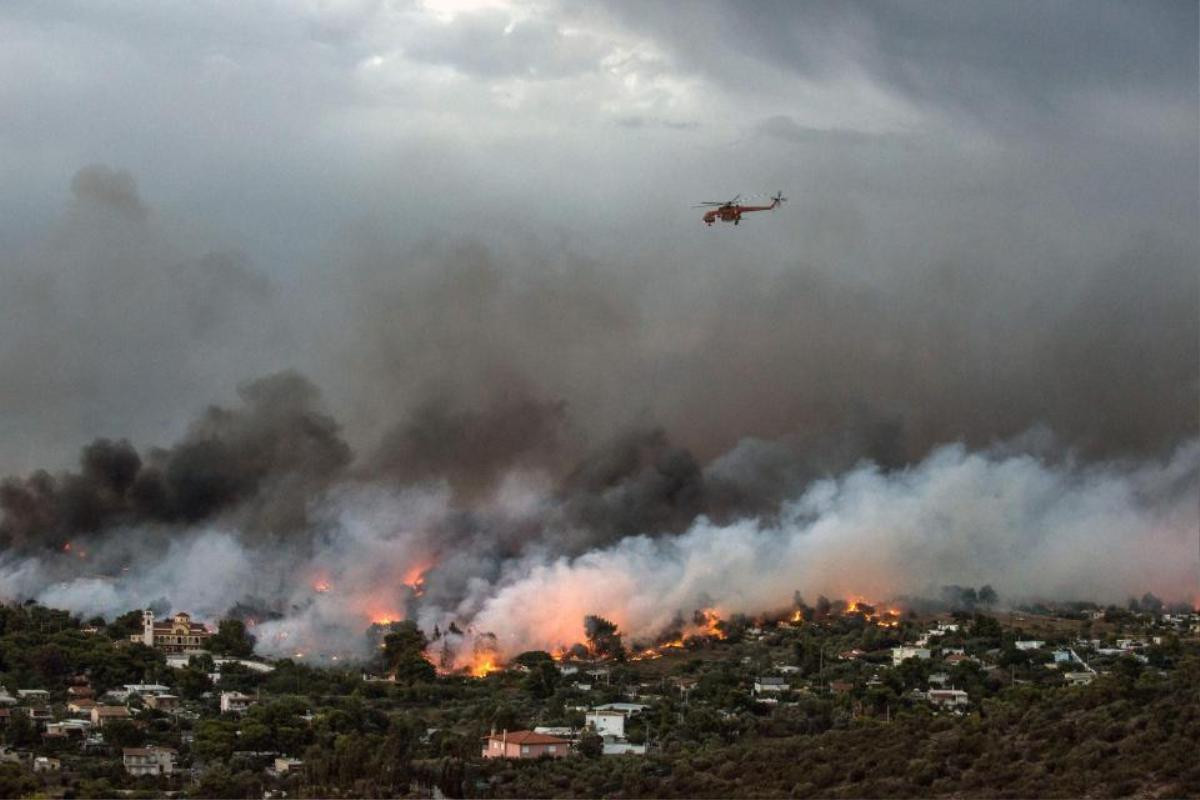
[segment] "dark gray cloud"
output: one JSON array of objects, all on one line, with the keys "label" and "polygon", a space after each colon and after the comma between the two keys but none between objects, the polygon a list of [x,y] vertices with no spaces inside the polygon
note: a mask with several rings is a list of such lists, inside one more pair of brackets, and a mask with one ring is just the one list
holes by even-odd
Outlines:
[{"label": "dark gray cloud", "polygon": [[690,4],[684,15],[669,3],[606,3],[629,26],[650,31],[656,40],[670,47],[682,63],[717,81],[769,92],[772,76],[734,67],[739,63],[755,63],[821,81],[855,69],[881,84],[896,88],[915,101],[1004,125],[1004,115],[1047,120],[1060,119],[1064,106],[1089,93],[1141,95],[1172,102],[1194,102],[1198,15],[1195,4],[1170,2],[1143,6],[1081,2],[997,4],[983,2],[943,3],[915,2],[764,2],[751,5],[715,0]]}]

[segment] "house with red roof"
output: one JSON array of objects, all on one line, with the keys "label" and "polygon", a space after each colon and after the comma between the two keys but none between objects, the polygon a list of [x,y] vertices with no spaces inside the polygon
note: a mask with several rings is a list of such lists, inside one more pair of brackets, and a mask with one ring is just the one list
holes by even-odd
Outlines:
[{"label": "house with red roof", "polygon": [[520,731],[504,731],[500,733],[493,733],[485,738],[482,756],[486,758],[510,758],[531,759],[543,756],[556,757],[564,757],[568,755],[570,742],[568,740],[527,730]]}]

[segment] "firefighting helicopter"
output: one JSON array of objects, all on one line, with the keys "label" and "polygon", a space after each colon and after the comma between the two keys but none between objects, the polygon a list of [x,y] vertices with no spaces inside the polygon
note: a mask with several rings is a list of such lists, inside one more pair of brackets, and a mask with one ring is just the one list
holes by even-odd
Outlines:
[{"label": "firefighting helicopter", "polygon": [[773,210],[788,200],[779,191],[771,198],[772,202],[768,205],[762,205],[756,206],[739,204],[740,193],[730,200],[722,202],[706,201],[694,206],[694,208],[711,207],[703,216],[704,223],[709,226],[719,220],[725,222],[732,221],[735,225],[739,224],[744,213],[759,211]]}]

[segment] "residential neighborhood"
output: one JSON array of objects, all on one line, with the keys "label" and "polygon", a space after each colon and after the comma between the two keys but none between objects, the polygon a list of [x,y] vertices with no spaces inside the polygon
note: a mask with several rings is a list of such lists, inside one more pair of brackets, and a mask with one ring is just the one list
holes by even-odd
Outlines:
[{"label": "residential neighborhood", "polygon": [[[4,743],[0,773],[49,795],[126,790],[214,792],[223,797],[280,792],[302,797],[332,789],[352,742],[363,744],[361,769],[370,771],[377,748],[403,745],[406,781],[448,795],[463,791],[458,781],[491,781],[492,764],[599,759],[612,765],[659,764],[706,742],[725,749],[848,731],[990,718],[998,704],[1036,696],[1059,704],[1098,686],[1120,687],[1134,675],[1167,693],[1176,674],[1200,655],[1195,612],[1145,613],[1110,606],[1099,618],[1086,605],[1004,611],[907,611],[888,617],[824,599],[817,607],[802,606],[785,618],[748,620],[732,615],[707,632],[666,648],[631,641],[614,656],[554,657],[549,653],[528,652],[482,676],[435,672],[421,650],[403,650],[400,643],[425,640],[410,623],[393,623],[375,630],[381,660],[360,668],[258,658],[245,626],[222,622],[225,636],[202,637],[223,652],[177,649],[175,640],[156,639],[152,646],[96,619],[97,633],[85,634],[62,611],[0,607],[0,736]],[[13,635],[63,653],[53,671],[6,644]],[[430,772],[424,760],[441,753],[465,772]],[[127,623],[142,626],[149,616],[131,611]],[[59,630],[30,641],[30,627]],[[641,767],[616,766],[617,774]]]}]

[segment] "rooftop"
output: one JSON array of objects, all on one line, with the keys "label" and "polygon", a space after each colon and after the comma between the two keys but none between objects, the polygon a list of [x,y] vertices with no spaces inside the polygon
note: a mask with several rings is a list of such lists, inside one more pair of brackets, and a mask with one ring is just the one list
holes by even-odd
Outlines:
[{"label": "rooftop", "polygon": [[507,742],[525,745],[530,744],[569,744],[568,740],[527,730],[521,731],[512,731],[505,733],[494,733],[485,738],[492,740],[503,740]]}]

